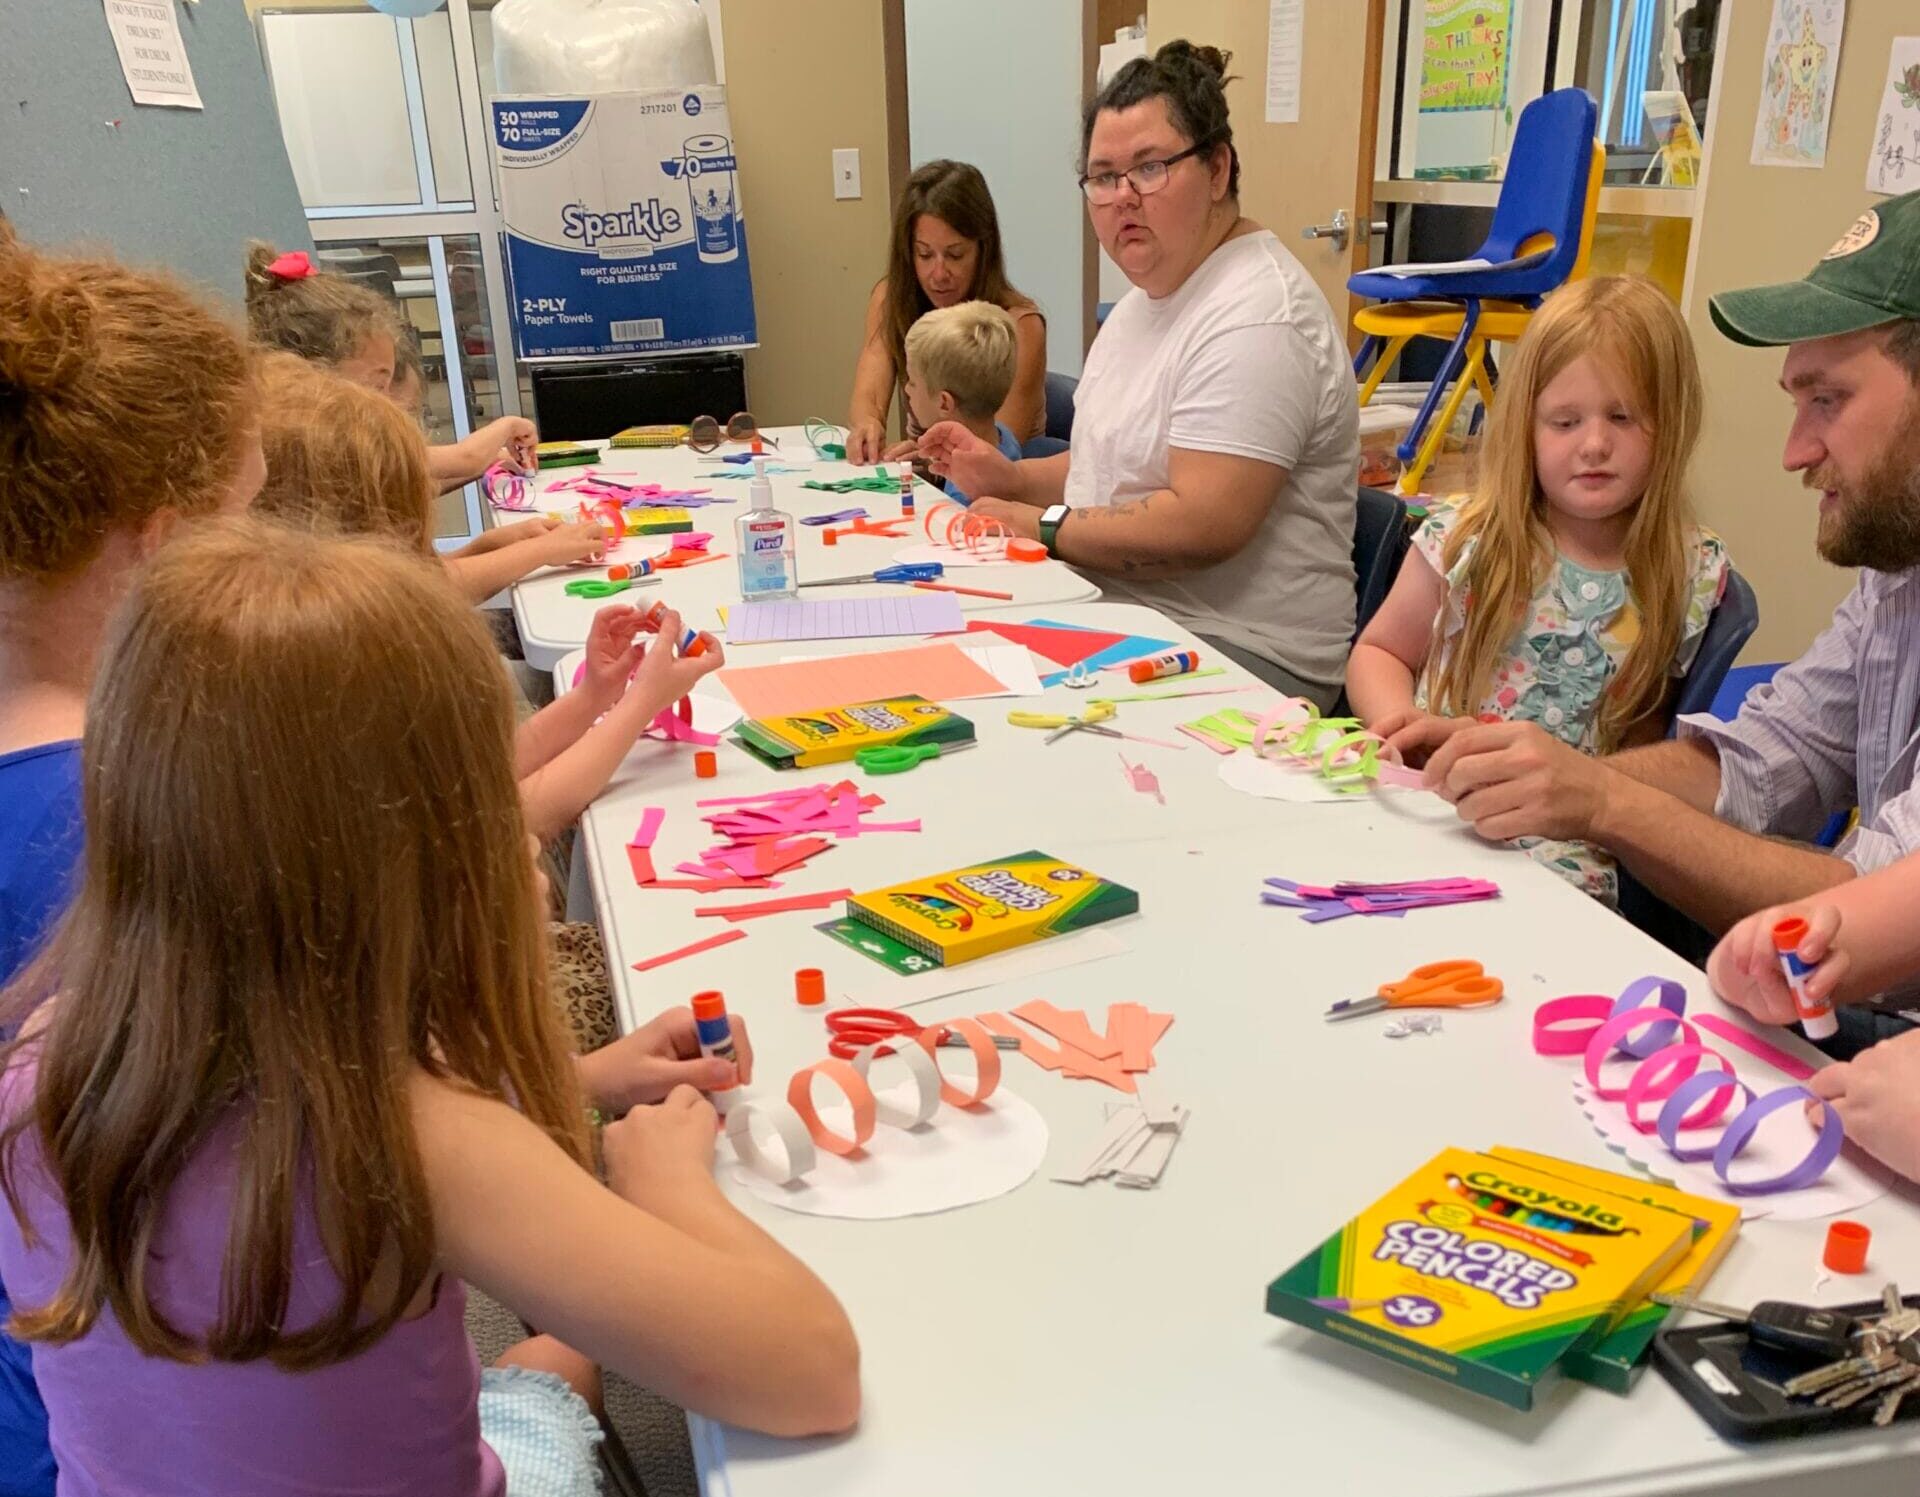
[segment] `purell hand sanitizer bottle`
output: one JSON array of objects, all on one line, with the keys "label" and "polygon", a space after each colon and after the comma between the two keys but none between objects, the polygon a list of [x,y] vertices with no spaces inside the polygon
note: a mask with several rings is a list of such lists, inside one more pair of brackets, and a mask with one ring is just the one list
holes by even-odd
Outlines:
[{"label": "purell hand sanitizer bottle", "polygon": [[765,472],[766,459],[756,457],[749,492],[751,509],[736,520],[740,591],[743,602],[789,599],[797,596],[794,523],[791,516],[774,505],[771,483]]}]

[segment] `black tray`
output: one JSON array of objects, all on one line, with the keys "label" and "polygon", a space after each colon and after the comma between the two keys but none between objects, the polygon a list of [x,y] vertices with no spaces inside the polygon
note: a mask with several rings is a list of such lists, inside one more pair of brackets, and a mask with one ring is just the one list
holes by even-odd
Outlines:
[{"label": "black tray", "polygon": [[[1880,1399],[1872,1396],[1844,1411],[1819,1406],[1808,1400],[1791,1398],[1779,1389],[1781,1383],[1818,1365],[1818,1360],[1750,1344],[1744,1327],[1723,1322],[1661,1330],[1654,1343],[1654,1357],[1660,1372],[1717,1432],[1734,1441],[1751,1442],[1870,1426]],[[1871,1300],[1833,1308],[1844,1314],[1862,1318],[1885,1312],[1883,1302]],[[1920,1415],[1919,1390],[1904,1401],[1895,1421],[1902,1424]],[[1920,1308],[1920,1294],[1905,1298],[1908,1308]]]}]

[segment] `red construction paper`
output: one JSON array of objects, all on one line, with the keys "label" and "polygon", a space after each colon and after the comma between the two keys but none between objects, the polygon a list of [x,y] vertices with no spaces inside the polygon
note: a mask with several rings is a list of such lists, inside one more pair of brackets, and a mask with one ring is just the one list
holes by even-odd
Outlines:
[{"label": "red construction paper", "polygon": [[1022,646],[1065,669],[1121,642],[1129,637],[1123,634],[1089,630],[1078,630],[976,620],[967,622],[966,632],[988,632]]}]

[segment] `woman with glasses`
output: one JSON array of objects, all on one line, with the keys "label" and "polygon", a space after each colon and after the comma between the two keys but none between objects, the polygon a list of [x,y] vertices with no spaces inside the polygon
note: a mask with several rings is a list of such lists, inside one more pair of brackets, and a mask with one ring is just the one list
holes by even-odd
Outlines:
[{"label": "woman with glasses", "polygon": [[918,446],[937,472],[977,498],[974,507],[1100,579],[1107,596],[1158,608],[1272,685],[1327,706],[1337,697],[1354,622],[1353,529],[1358,452],[1356,391],[1341,327],[1311,277],[1274,234],[1239,213],[1239,168],[1223,87],[1227,57],[1178,40],[1122,69],[1088,108],[1083,125],[1083,189],[1100,243],[1132,283],[1093,342],[1077,392],[1071,452],[1017,464],[952,422],[934,426]]},{"label": "woman with glasses", "polygon": [[[995,418],[1022,441],[1041,433],[1045,422],[1046,330],[1040,308],[1011,285],[1006,274],[997,215],[986,182],[975,166],[943,159],[926,163],[911,175],[895,208],[887,276],[873,288],[849,414],[848,459],[859,464],[907,456],[922,433],[904,397],[906,331],[927,311],[983,299],[1001,307],[1016,319],[1017,360],[1014,386]],[[885,439],[889,406],[897,397],[906,440],[889,449]]]}]

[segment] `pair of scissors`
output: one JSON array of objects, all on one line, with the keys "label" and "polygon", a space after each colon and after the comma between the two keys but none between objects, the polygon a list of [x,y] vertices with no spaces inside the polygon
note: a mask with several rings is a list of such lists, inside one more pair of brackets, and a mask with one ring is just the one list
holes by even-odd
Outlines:
[{"label": "pair of scissors", "polygon": [[1413,969],[1404,979],[1381,985],[1374,996],[1338,1001],[1324,1016],[1330,1021],[1344,1020],[1364,1014],[1404,1007],[1470,1008],[1496,1004],[1505,993],[1501,979],[1487,976],[1481,962],[1454,960],[1427,964]]},{"label": "pair of scissors", "polygon": [[1121,738],[1125,736],[1116,730],[1100,725],[1116,716],[1117,709],[1109,702],[1095,699],[1089,701],[1085,712],[1078,716],[1070,716],[1019,711],[1009,712],[1007,720],[1010,725],[1053,730],[1043,742],[1048,745],[1073,732],[1082,731],[1108,737]]},{"label": "pair of scissors", "polygon": [[657,582],[658,578],[646,577],[629,577],[621,579],[599,578],[582,578],[569,581],[564,587],[565,595],[593,600],[598,600],[614,596],[631,588]]},{"label": "pair of scissors", "polygon": [[876,745],[855,750],[854,761],[859,768],[874,775],[885,775],[906,772],[926,760],[977,747],[977,740],[956,743],[915,745],[902,744]]},{"label": "pair of scissors", "polygon": [[[930,1029],[934,1036],[932,1043],[936,1046],[965,1047],[966,1041],[943,1025],[922,1026],[900,1011],[875,1008],[847,1008],[826,1014],[825,1021],[830,1037],[828,1045],[829,1053],[841,1059],[850,1059],[861,1050],[873,1045],[887,1046],[876,1053],[880,1055],[890,1054],[893,1040],[917,1041],[920,1035]],[[996,1049],[1018,1049],[1018,1038],[995,1035],[993,1039]]]},{"label": "pair of scissors", "polygon": [[903,564],[882,568],[870,573],[850,576],[804,581],[799,586],[806,587],[868,583],[913,583],[935,580],[943,575],[943,564],[936,562]]}]

